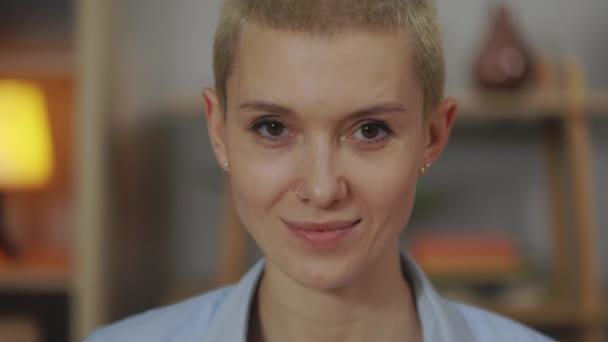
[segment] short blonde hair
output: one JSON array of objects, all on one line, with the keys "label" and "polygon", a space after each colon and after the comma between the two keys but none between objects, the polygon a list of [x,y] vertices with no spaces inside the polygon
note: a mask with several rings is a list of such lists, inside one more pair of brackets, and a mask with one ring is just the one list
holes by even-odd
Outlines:
[{"label": "short blonde hair", "polygon": [[222,12],[214,43],[214,72],[217,92],[221,105],[226,109],[227,97],[226,85],[237,59],[237,53],[241,31],[248,24],[276,29],[307,33],[318,36],[331,36],[347,30],[360,30],[398,32],[405,32],[413,47],[415,75],[423,91],[425,119],[433,111],[442,100],[445,76],[441,31],[439,26],[436,9],[432,0],[226,0]]}]

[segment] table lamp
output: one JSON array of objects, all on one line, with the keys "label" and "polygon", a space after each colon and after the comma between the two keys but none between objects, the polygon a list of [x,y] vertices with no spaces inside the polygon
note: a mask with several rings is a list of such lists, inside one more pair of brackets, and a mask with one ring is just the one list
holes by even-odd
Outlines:
[{"label": "table lamp", "polygon": [[46,105],[42,89],[33,83],[16,80],[0,80],[0,252],[4,251],[10,257],[16,257],[20,252],[21,247],[9,233],[3,200],[6,194],[10,192],[34,189],[47,185],[53,173],[53,153]]}]

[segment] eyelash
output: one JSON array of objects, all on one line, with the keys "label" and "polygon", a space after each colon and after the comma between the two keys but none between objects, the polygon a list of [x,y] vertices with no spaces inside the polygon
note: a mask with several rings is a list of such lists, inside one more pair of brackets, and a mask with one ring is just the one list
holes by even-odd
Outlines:
[{"label": "eyelash", "polygon": [[[385,122],[377,120],[368,120],[359,124],[355,133],[348,135],[349,139],[353,137],[356,133],[360,132],[363,127],[368,126],[374,126],[380,129],[385,134],[379,138],[361,140],[361,143],[368,145],[378,143],[384,141],[394,133]],[[253,133],[264,139],[267,139],[273,142],[279,142],[285,138],[281,136],[264,135],[259,131],[265,127],[267,129],[270,124],[280,124],[284,130],[288,130],[287,126],[277,119],[271,118],[259,118],[251,124],[250,129]]]},{"label": "eyelash", "polygon": [[286,125],[276,119],[270,118],[262,118],[257,120],[252,123],[250,129],[256,134],[262,138],[271,140],[272,141],[279,141],[284,138],[280,136],[262,135],[259,131],[266,126],[266,127],[271,124],[277,124],[281,125],[286,131],[287,129]]},{"label": "eyelash", "polygon": [[381,138],[366,139],[361,142],[364,144],[375,144],[383,141],[390,137],[394,133],[386,123],[382,121],[376,120],[369,120],[361,123],[358,127],[354,134],[347,136],[350,138],[355,134],[361,131],[362,128],[366,126],[374,126],[378,128],[384,132],[384,134]]}]

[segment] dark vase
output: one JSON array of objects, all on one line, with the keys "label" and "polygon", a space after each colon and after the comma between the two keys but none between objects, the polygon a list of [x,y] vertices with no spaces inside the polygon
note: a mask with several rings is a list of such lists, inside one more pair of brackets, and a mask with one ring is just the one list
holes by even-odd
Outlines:
[{"label": "dark vase", "polygon": [[474,79],[478,86],[484,89],[497,90],[512,90],[519,89],[532,78],[532,69],[533,63],[530,51],[521,35],[514,25],[512,17],[509,11],[504,4],[500,4],[493,10],[493,21],[491,25],[489,33],[482,45],[478,56],[475,61],[473,69],[474,75]]}]

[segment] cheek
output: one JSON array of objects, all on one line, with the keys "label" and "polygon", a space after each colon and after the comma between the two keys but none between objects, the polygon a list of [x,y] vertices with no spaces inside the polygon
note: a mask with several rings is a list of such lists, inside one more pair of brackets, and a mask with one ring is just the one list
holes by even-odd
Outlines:
[{"label": "cheek", "polygon": [[359,197],[363,207],[367,208],[376,228],[376,233],[383,234],[398,235],[405,227],[409,219],[412,209],[416,191],[418,170],[417,169],[419,152],[415,149],[400,149],[399,153],[385,157],[382,163],[375,164],[380,166],[371,167],[361,172],[357,179],[357,184],[355,197]]},{"label": "cheek", "polygon": [[238,213],[248,230],[264,225],[265,221],[272,219],[271,210],[280,200],[288,189],[289,161],[286,156],[280,157],[270,155],[246,140],[245,134],[241,133],[229,140],[227,151],[230,162],[230,178],[234,203]]},{"label": "cheek", "polygon": [[391,226],[396,225],[395,229],[402,229],[406,224],[412,209],[416,190],[417,178],[411,167],[406,168],[400,168],[400,172],[388,172],[392,170],[386,168],[383,172],[379,174],[377,184],[372,188],[366,190],[370,195],[369,203],[372,208],[379,217],[376,217],[385,223],[391,222]]},{"label": "cheek", "polygon": [[390,223],[389,225],[394,228],[396,232],[400,233],[406,226],[412,211],[415,197],[417,184],[415,173],[409,175],[406,177],[402,177],[394,181],[394,186],[386,192],[383,198],[384,202],[382,207],[386,210],[385,215]]}]

